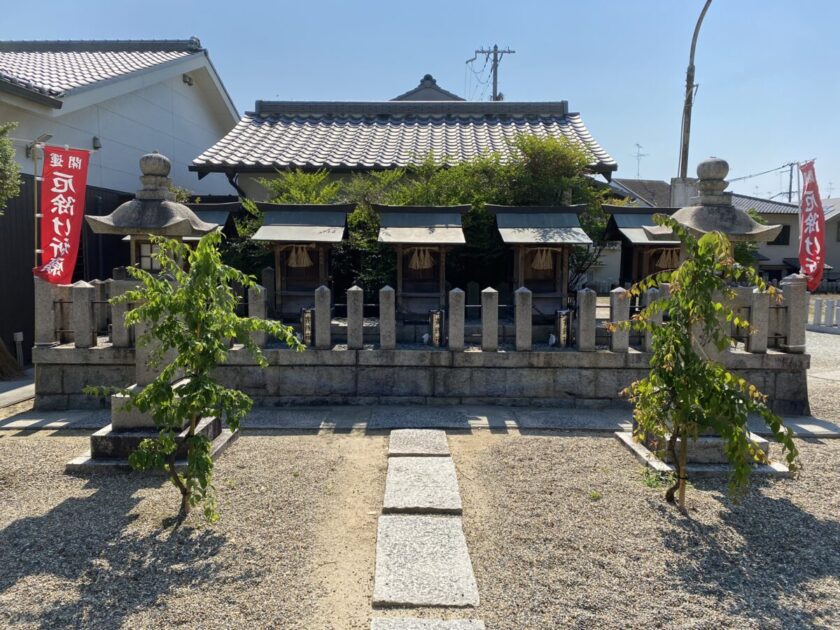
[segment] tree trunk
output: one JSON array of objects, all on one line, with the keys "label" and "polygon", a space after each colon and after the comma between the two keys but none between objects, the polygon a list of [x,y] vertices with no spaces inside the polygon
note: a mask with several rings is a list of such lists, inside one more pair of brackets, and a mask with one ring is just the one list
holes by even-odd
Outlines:
[{"label": "tree trunk", "polygon": [[686,473],[686,469],[688,445],[688,438],[687,431],[683,431],[680,448],[678,472],[679,472],[679,482],[678,503],[680,510],[685,511],[685,494],[687,477]]}]

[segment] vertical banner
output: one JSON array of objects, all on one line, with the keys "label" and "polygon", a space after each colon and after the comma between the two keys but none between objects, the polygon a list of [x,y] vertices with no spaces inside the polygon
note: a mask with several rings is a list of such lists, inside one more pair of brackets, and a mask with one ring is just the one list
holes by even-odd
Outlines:
[{"label": "vertical banner", "polygon": [[802,273],[808,277],[807,286],[809,291],[814,291],[820,284],[823,273],[825,261],[825,220],[814,169],[814,162],[810,161],[803,164],[799,167],[803,177],[803,184],[800,211],[800,238],[799,259]]},{"label": "vertical banner", "polygon": [[32,269],[35,275],[52,283],[67,284],[71,282],[78,253],[80,235],[83,225],[86,185],[89,156],[89,151],[45,146],[42,176],[40,211],[42,215],[40,225],[40,239],[42,254],[41,265]]}]

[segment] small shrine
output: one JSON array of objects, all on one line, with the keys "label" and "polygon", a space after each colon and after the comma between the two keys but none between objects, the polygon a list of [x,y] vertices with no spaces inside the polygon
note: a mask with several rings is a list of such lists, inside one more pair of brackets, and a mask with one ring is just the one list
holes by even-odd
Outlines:
[{"label": "small shrine", "polygon": [[672,214],[675,209],[665,208],[644,208],[628,206],[617,206],[603,205],[602,209],[610,215],[604,238],[609,241],[620,241],[622,249],[619,276],[620,285],[634,284],[652,273],[674,269],[678,266],[680,242],[672,235],[662,235],[654,237],[646,232],[645,227],[654,225],[653,214]]},{"label": "small shrine", "polygon": [[517,287],[525,287],[533,292],[532,307],[538,318],[554,318],[555,311],[569,308],[569,258],[574,247],[591,245],[593,240],[582,230],[578,214],[586,208],[582,205],[549,207],[521,206],[503,206],[487,204],[486,210],[496,216],[498,230],[505,244],[513,247],[513,284]]},{"label": "small shrine", "polygon": [[182,240],[198,238],[218,228],[219,224],[202,221],[191,209],[175,200],[175,195],[170,191],[171,181],[169,175],[171,168],[171,161],[157,151],[141,157],[140,164],[142,188],[136,192],[135,199],[122,204],[107,216],[85,216],[86,221],[94,233],[127,236],[131,247],[131,264],[149,271],[159,271],[159,265],[152,255],[156,250],[149,237],[153,235]]},{"label": "small shrine", "polygon": [[257,205],[263,214],[263,224],[251,238],[256,241],[271,243],[274,255],[274,302],[271,306],[277,317],[294,318],[300,315],[301,309],[313,307],[313,291],[321,285],[332,288],[329,272],[332,248],[343,240],[346,230],[347,215],[356,207],[352,204],[275,204],[261,203]]},{"label": "small shrine", "polygon": [[396,254],[396,289],[397,309],[404,316],[427,316],[429,311],[445,307],[447,290],[446,279],[446,253],[453,247],[466,244],[462,227],[462,215],[469,210],[470,205],[448,206],[395,206],[373,205],[380,216],[379,242],[392,246]]}]

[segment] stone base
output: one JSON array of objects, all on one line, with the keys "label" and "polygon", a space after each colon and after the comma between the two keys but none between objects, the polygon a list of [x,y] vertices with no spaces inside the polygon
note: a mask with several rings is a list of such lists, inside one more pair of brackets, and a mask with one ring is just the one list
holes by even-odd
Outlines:
[{"label": "stone base", "polygon": [[[642,464],[658,472],[675,474],[676,470],[674,466],[661,460],[643,444],[636,441],[631,432],[615,432],[615,436]],[[732,470],[728,463],[723,464],[717,463],[687,463],[686,472],[690,478],[708,477],[724,475],[728,475]],[[780,462],[772,462],[768,464],[753,465],[752,474],[787,477],[792,477],[793,474],[786,465]]]},{"label": "stone base", "polygon": [[[110,424],[91,436],[91,450],[67,463],[64,472],[71,472],[107,468],[130,469],[128,457],[137,447],[143,439],[157,437],[159,432],[151,430],[136,430],[116,431]],[[205,418],[198,424],[197,433],[206,436],[211,442],[211,456],[214,460],[239,436],[239,432],[234,432],[223,428],[219,418]],[[175,438],[180,445],[176,455],[176,463],[179,467],[186,464],[186,447],[183,443],[187,433],[186,429]]]},{"label": "stone base", "polygon": [[[724,450],[724,441],[718,436],[705,435],[689,441],[687,455],[687,462],[701,464],[728,464],[729,462]],[[669,436],[665,436],[660,445],[655,438],[649,437],[644,441],[647,449],[658,454],[666,463],[674,463],[670,451],[667,447]],[[768,440],[754,433],[749,433],[749,439],[768,456],[770,445]],[[681,440],[677,439],[675,447],[678,454],[681,447]]]}]

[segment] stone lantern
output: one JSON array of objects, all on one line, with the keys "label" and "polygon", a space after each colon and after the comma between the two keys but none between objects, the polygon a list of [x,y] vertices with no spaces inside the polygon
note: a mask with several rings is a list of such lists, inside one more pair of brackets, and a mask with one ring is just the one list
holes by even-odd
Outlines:
[{"label": "stone lantern", "polygon": [[[776,238],[783,226],[779,225],[763,225],[754,220],[746,211],[734,207],[732,203],[732,193],[724,191],[729,183],[725,179],[729,171],[729,165],[725,160],[712,157],[698,164],[697,171],[698,179],[699,205],[684,207],[676,211],[671,217],[693,235],[697,236],[716,231],[724,233],[733,242],[768,242]],[[662,239],[674,234],[668,226],[644,226],[644,230],[651,238]]]},{"label": "stone lantern", "polygon": [[131,263],[149,271],[157,271],[152,255],[153,247],[148,236],[155,235],[181,240],[198,238],[220,226],[202,221],[189,207],[175,201],[175,195],[169,190],[171,183],[169,176],[171,165],[169,158],[155,151],[141,157],[140,164],[142,188],[136,192],[135,199],[122,204],[107,216],[86,216],[86,221],[95,234],[124,235],[131,244]]}]

